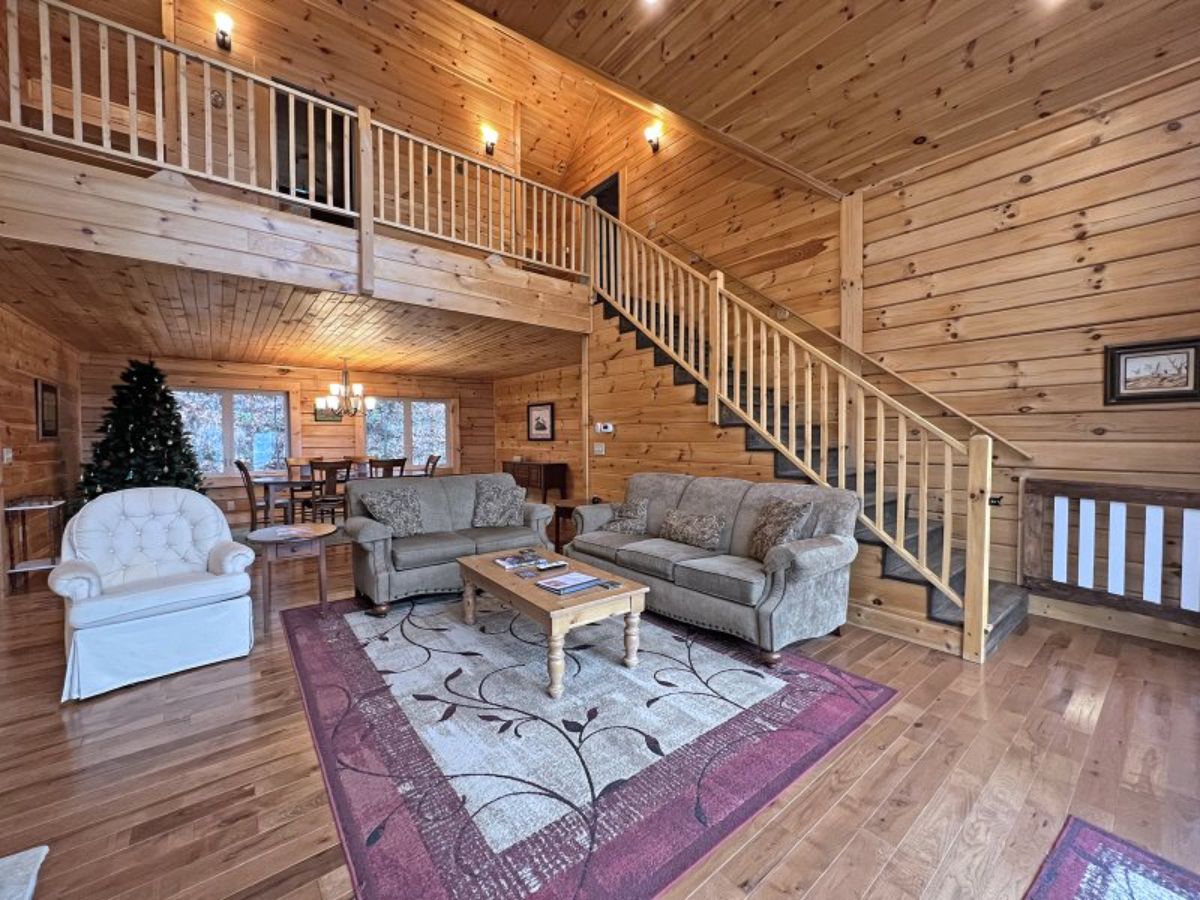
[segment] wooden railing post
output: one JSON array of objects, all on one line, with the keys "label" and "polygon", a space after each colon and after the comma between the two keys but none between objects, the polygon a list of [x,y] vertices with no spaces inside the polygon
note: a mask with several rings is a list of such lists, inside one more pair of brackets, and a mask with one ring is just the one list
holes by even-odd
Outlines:
[{"label": "wooden railing post", "polygon": [[719,424],[719,395],[721,391],[721,376],[726,357],[725,349],[721,344],[720,316],[721,298],[725,277],[723,272],[715,270],[710,273],[710,285],[707,315],[708,367],[708,418],[714,424]]},{"label": "wooden railing post", "polygon": [[358,224],[359,246],[359,293],[370,296],[374,291],[374,262],[375,172],[372,125],[370,109],[364,105],[357,108],[358,140]]},{"label": "wooden railing post", "polygon": [[598,277],[600,252],[600,218],[596,199],[593,195],[586,200],[588,211],[585,218],[587,238],[586,242],[588,257],[586,269],[586,274],[594,293],[598,293],[599,281]]},{"label": "wooden railing post", "polygon": [[970,438],[968,449],[967,506],[966,525],[966,580],[964,593],[963,658],[978,663],[984,663],[988,616],[990,559],[990,501],[992,485],[992,459],[993,443],[990,435],[978,434]]}]

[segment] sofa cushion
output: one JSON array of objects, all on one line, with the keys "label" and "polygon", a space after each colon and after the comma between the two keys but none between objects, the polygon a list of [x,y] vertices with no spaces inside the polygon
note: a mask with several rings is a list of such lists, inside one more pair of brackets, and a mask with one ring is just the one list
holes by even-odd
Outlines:
[{"label": "sofa cushion", "polygon": [[516,526],[522,523],[523,509],[526,493],[525,488],[496,481],[482,479],[476,482],[473,512],[471,523],[471,528]]},{"label": "sofa cushion", "polygon": [[384,491],[363,493],[362,502],[371,518],[391,528],[393,537],[402,538],[421,533],[422,529],[420,501],[415,491],[408,488],[398,488]]},{"label": "sofa cushion", "polygon": [[801,501],[779,498],[765,505],[760,514],[756,529],[751,539],[750,556],[760,561],[764,560],[770,550],[779,545],[799,540],[813,506],[812,501]]},{"label": "sofa cushion", "polygon": [[697,477],[687,484],[676,509],[682,513],[704,515],[717,515],[723,519],[719,540],[715,549],[722,553],[729,552],[733,524],[744,497],[753,484],[747,480],[720,477]]},{"label": "sofa cushion", "polygon": [[678,509],[667,512],[660,535],[664,539],[690,545],[701,549],[719,552],[721,545],[722,534],[727,520],[719,516],[705,513],[690,513]]},{"label": "sofa cushion", "polygon": [[675,567],[675,583],[681,587],[749,606],[756,606],[763,598],[767,582],[767,577],[762,563],[756,560],[731,555],[721,555],[681,562]]},{"label": "sofa cushion", "polygon": [[453,561],[460,557],[473,555],[477,552],[475,542],[468,537],[454,531],[444,531],[410,536],[392,540],[392,563],[397,570],[404,570]]},{"label": "sofa cushion", "polygon": [[107,588],[106,592],[94,598],[68,604],[68,621],[73,628],[87,628],[129,621],[219,602],[244,596],[250,593],[250,576],[244,572],[228,575],[215,575],[205,572],[194,572],[162,576],[154,578],[127,582],[122,585]]},{"label": "sofa cushion", "polygon": [[498,526],[494,527],[474,527],[454,532],[473,541],[476,548],[475,552],[480,554],[495,551],[531,547],[540,549],[540,542],[530,528],[523,526]]},{"label": "sofa cushion", "polygon": [[648,500],[647,526],[646,533],[657,537],[663,521],[668,511],[677,507],[685,489],[695,477],[687,475],[667,473],[639,473],[630,477],[627,485],[626,502],[635,502],[642,499]]},{"label": "sofa cushion", "polygon": [[631,544],[646,540],[647,534],[631,534],[603,531],[596,531],[577,535],[573,540],[571,546],[583,553],[612,562],[617,562],[617,553],[620,548]]},{"label": "sofa cushion", "polygon": [[616,562],[635,571],[655,576],[669,581],[673,579],[676,564],[683,561],[717,555],[714,551],[707,551],[693,546],[661,538],[652,538],[625,545],[617,550]]},{"label": "sofa cushion", "polygon": [[611,505],[613,518],[601,526],[601,530],[618,533],[644,535],[647,530],[647,520],[649,505],[648,499],[642,498],[641,500]]}]

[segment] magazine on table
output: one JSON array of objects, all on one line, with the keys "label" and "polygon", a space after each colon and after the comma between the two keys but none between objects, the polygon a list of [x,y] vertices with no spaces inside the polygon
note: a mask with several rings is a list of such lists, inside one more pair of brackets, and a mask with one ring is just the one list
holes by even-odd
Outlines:
[{"label": "magazine on table", "polygon": [[511,571],[535,566],[548,561],[533,549],[524,549],[512,554],[495,558],[494,562],[507,571]]},{"label": "magazine on table", "polygon": [[601,583],[601,578],[581,572],[569,572],[564,574],[556,576],[536,582],[538,586],[553,593],[561,595],[588,589]]}]

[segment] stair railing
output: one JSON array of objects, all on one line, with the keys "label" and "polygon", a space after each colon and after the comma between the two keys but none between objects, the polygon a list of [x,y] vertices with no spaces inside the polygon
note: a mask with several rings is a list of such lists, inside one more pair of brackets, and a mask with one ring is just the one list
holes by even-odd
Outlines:
[{"label": "stair railing", "polygon": [[[859,520],[901,558],[964,611],[963,657],[982,662],[987,625],[993,437],[976,433],[964,443],[882,390],[850,364],[840,362],[726,289],[720,271],[708,277],[607,213],[597,211],[594,289],[708,390],[710,419],[717,424],[722,403],[813,482],[856,491],[860,501]],[[953,548],[961,542],[967,553],[964,588],[959,592],[952,583]],[[929,547],[929,525],[936,516],[942,524],[941,547]],[[910,530],[910,492],[915,507],[915,532]],[[888,504],[895,504],[895,516],[888,516]]]}]

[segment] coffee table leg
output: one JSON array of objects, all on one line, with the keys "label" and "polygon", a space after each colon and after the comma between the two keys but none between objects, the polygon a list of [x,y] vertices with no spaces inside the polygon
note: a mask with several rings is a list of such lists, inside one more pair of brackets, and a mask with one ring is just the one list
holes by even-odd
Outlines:
[{"label": "coffee table leg", "polygon": [[551,698],[556,699],[560,698],[563,692],[563,684],[565,668],[564,643],[566,635],[550,635],[548,641],[548,671],[550,682],[548,688],[548,693]]},{"label": "coffee table leg", "polygon": [[470,625],[474,625],[476,621],[475,615],[477,590],[474,584],[468,581],[464,581],[462,597],[463,607],[463,616],[465,624]]},{"label": "coffee table leg", "polygon": [[632,611],[625,615],[625,628],[624,633],[625,649],[624,664],[628,667],[635,667],[638,663],[640,612]]}]

